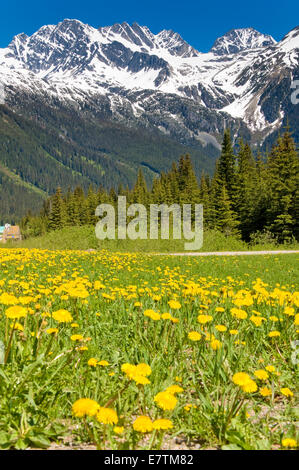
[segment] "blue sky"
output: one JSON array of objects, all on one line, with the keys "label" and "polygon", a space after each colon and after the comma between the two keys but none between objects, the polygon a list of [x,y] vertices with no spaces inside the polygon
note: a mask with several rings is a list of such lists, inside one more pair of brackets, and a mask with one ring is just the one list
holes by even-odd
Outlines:
[{"label": "blue sky", "polygon": [[233,28],[244,27],[253,27],[261,32],[271,34],[276,40],[280,40],[285,34],[299,24],[299,2],[292,0],[249,0],[245,2],[234,0],[207,0],[203,2],[199,0],[150,0],[112,0],[108,1],[95,0],[5,0],[0,7],[0,47],[6,47],[14,35],[23,32],[29,35],[45,24],[55,24],[66,18],[76,18],[95,27],[104,26],[125,21],[129,23],[136,21],[140,24],[148,26],[154,34],[163,29],[172,29],[180,33],[183,38],[200,51],[205,52],[209,50],[216,38]]}]

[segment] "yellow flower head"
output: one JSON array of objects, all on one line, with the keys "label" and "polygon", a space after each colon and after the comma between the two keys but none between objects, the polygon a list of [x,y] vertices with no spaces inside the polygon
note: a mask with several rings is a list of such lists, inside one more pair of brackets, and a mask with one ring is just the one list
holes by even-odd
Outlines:
[{"label": "yellow flower head", "polygon": [[149,309],[144,311],[144,316],[146,316],[150,318],[155,321],[157,321],[161,319],[161,318],[160,314],[154,311],[154,310]]},{"label": "yellow flower head", "polygon": [[172,315],[170,313],[166,312],[167,313],[163,313],[161,316],[161,318],[165,320],[173,318],[172,317]]},{"label": "yellow flower head", "polygon": [[252,393],[256,391],[257,391],[257,386],[256,384],[247,373],[240,372],[235,374],[234,375],[232,379],[235,384],[240,386],[241,389],[246,393]]},{"label": "yellow flower head", "polygon": [[270,396],[272,394],[271,390],[267,387],[261,387],[259,391],[262,396],[265,397]]},{"label": "yellow flower head", "polygon": [[210,343],[211,347],[213,350],[217,350],[221,348],[222,344],[219,340],[215,339],[213,339]]},{"label": "yellow flower head", "polygon": [[204,324],[209,322],[213,320],[213,317],[211,315],[207,315],[201,314],[197,317],[197,321],[201,324]]},{"label": "yellow flower head", "polygon": [[84,337],[82,335],[76,334],[78,335],[72,335],[70,338],[71,340],[75,342],[76,341],[82,341]]},{"label": "yellow flower head", "polygon": [[276,337],[280,336],[280,332],[278,331],[271,331],[268,335],[270,338],[275,337]]},{"label": "yellow flower head", "polygon": [[225,332],[227,329],[228,328],[224,325],[217,325],[214,327],[218,330],[217,331],[221,332]]},{"label": "yellow flower head", "polygon": [[99,407],[98,403],[94,400],[87,398],[82,398],[74,402],[74,403],[72,407],[73,414],[77,417],[89,416],[93,416],[96,415],[97,411],[98,411]]},{"label": "yellow flower head", "polygon": [[88,361],[88,365],[94,367],[96,367],[97,363],[98,362],[96,358],[90,358]]},{"label": "yellow flower head", "polygon": [[173,424],[171,420],[167,419],[156,419],[153,423],[153,428],[157,430],[167,430],[173,428]]},{"label": "yellow flower head", "polygon": [[246,373],[242,372],[241,372],[234,374],[234,375],[232,379],[235,384],[241,386],[246,385],[244,384],[251,380],[252,380],[250,376]]},{"label": "yellow flower head", "polygon": [[286,388],[281,388],[280,391],[284,396],[288,397],[292,397],[294,395],[292,391],[289,388],[285,387]]},{"label": "yellow flower head", "polygon": [[151,432],[154,428],[153,429],[153,424],[151,420],[148,416],[140,416],[134,421],[133,425],[133,429],[138,432],[146,433],[147,432]]},{"label": "yellow flower head", "polygon": [[146,377],[150,375],[151,375],[152,371],[150,366],[145,363],[141,363],[136,366],[136,370],[137,374],[138,374],[142,375]]},{"label": "yellow flower head", "polygon": [[275,372],[275,367],[271,365],[266,366],[265,368],[268,372],[273,373]]},{"label": "yellow flower head", "polygon": [[199,333],[195,331],[191,331],[190,333],[189,331],[188,337],[190,340],[195,341],[199,341],[201,339],[202,335]]},{"label": "yellow flower head", "polygon": [[173,410],[175,407],[177,403],[177,399],[173,394],[166,391],[162,392],[159,392],[154,398],[155,403],[156,402],[158,406],[164,410]]},{"label": "yellow flower head", "polygon": [[48,328],[46,331],[47,334],[57,334],[59,330],[57,329],[59,328]]},{"label": "yellow flower head", "polygon": [[11,306],[13,307],[9,307],[5,312],[6,317],[12,319],[18,319],[22,317],[26,317],[27,313],[27,309],[25,307],[19,306]]},{"label": "yellow flower head", "polygon": [[169,303],[168,304],[170,308],[174,310],[182,308],[181,307],[181,306],[180,302],[179,302],[175,300],[171,300],[167,302]]},{"label": "yellow flower head", "polygon": [[166,388],[168,389],[164,390],[169,393],[174,394],[183,392],[183,388],[176,384],[174,385],[172,385]]},{"label": "yellow flower head", "polygon": [[105,360],[102,360],[98,362],[98,366],[99,365],[103,367],[105,367],[109,365],[109,362]]},{"label": "yellow flower head", "polygon": [[113,429],[113,430],[115,433],[120,435],[123,434],[124,430],[124,427],[122,426],[115,426]]},{"label": "yellow flower head", "polygon": [[52,315],[53,318],[60,323],[67,323],[72,322],[73,319],[71,315],[67,310],[61,309],[60,310],[53,312]]},{"label": "yellow flower head", "polygon": [[14,329],[14,330],[23,331],[24,331],[24,327],[19,323],[18,322],[15,322],[11,323],[10,327]]},{"label": "yellow flower head", "polygon": [[245,319],[247,318],[247,314],[244,310],[236,308],[232,308],[231,311],[232,316],[238,319]]},{"label": "yellow flower head", "polygon": [[297,447],[297,443],[295,439],[287,438],[283,439],[282,440],[282,445],[283,447],[287,447],[296,448]]},{"label": "yellow flower head", "polygon": [[100,407],[99,408],[96,416],[98,421],[103,424],[117,424],[118,420],[118,417],[116,411],[110,408]]},{"label": "yellow flower head", "polygon": [[261,369],[256,371],[255,370],[254,374],[258,379],[263,380],[267,380],[269,377],[268,373],[265,370]]}]

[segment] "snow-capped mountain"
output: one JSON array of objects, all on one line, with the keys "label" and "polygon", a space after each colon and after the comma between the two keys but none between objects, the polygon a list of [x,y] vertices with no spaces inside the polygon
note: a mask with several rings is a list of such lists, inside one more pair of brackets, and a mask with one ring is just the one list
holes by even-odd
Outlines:
[{"label": "snow-capped mountain", "polygon": [[276,41],[269,35],[264,34],[260,33],[252,28],[243,28],[241,29],[235,29],[231,30],[221,37],[216,40],[213,46],[210,51],[211,52],[218,55],[235,54],[235,53],[250,49],[255,49],[263,47],[270,46],[276,44]]},{"label": "snow-capped mountain", "polygon": [[44,100],[56,107],[61,103],[65,106],[73,106],[79,113],[87,106],[96,113],[105,109],[112,119],[135,125],[155,128],[182,141],[212,142],[218,147],[217,139],[227,124],[237,133],[251,136],[251,140],[261,141],[280,127],[286,118],[294,112],[291,108],[291,82],[299,75],[299,27],[295,28],[278,43],[270,36],[249,28],[232,30],[216,40],[209,53],[201,53],[184,41],[178,33],[168,29],[154,34],[145,26],[123,23],[96,29],[77,20],[67,19],[56,25],[45,25],[30,37],[23,33],[14,37],[8,47],[0,50],[0,83],[4,87],[7,105],[18,111],[22,109],[21,102]]}]

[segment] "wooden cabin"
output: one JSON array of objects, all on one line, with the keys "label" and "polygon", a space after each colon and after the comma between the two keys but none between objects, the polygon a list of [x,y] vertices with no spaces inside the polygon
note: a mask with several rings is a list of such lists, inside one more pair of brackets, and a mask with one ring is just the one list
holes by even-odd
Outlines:
[{"label": "wooden cabin", "polygon": [[0,227],[0,242],[5,243],[9,240],[22,240],[22,237],[19,225],[13,226],[9,224],[7,224],[3,227]]}]

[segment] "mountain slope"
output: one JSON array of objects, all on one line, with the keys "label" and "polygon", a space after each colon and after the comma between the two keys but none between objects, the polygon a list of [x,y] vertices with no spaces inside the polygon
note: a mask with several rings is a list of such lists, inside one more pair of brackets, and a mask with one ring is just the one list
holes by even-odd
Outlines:
[{"label": "mountain slope", "polygon": [[232,30],[216,40],[209,53],[201,53],[188,44],[178,33],[168,29],[154,34],[145,26],[123,23],[96,29],[77,20],[67,19],[55,25],[45,25],[30,37],[23,33],[14,37],[8,47],[0,50],[0,90],[3,96],[2,121],[0,128],[0,163],[29,184],[49,194],[58,184],[72,187],[80,183],[86,189],[89,184],[115,186],[119,183],[131,185],[140,166],[144,166],[148,183],[155,173],[167,170],[180,153],[190,152],[198,175],[203,169],[212,173],[224,129],[230,127],[235,143],[240,135],[255,146],[270,145],[280,128],[288,121],[294,132],[295,140],[299,141],[298,112],[290,99],[292,81],[299,79],[299,27],[295,28],[278,43],[270,36],[248,28]]}]

